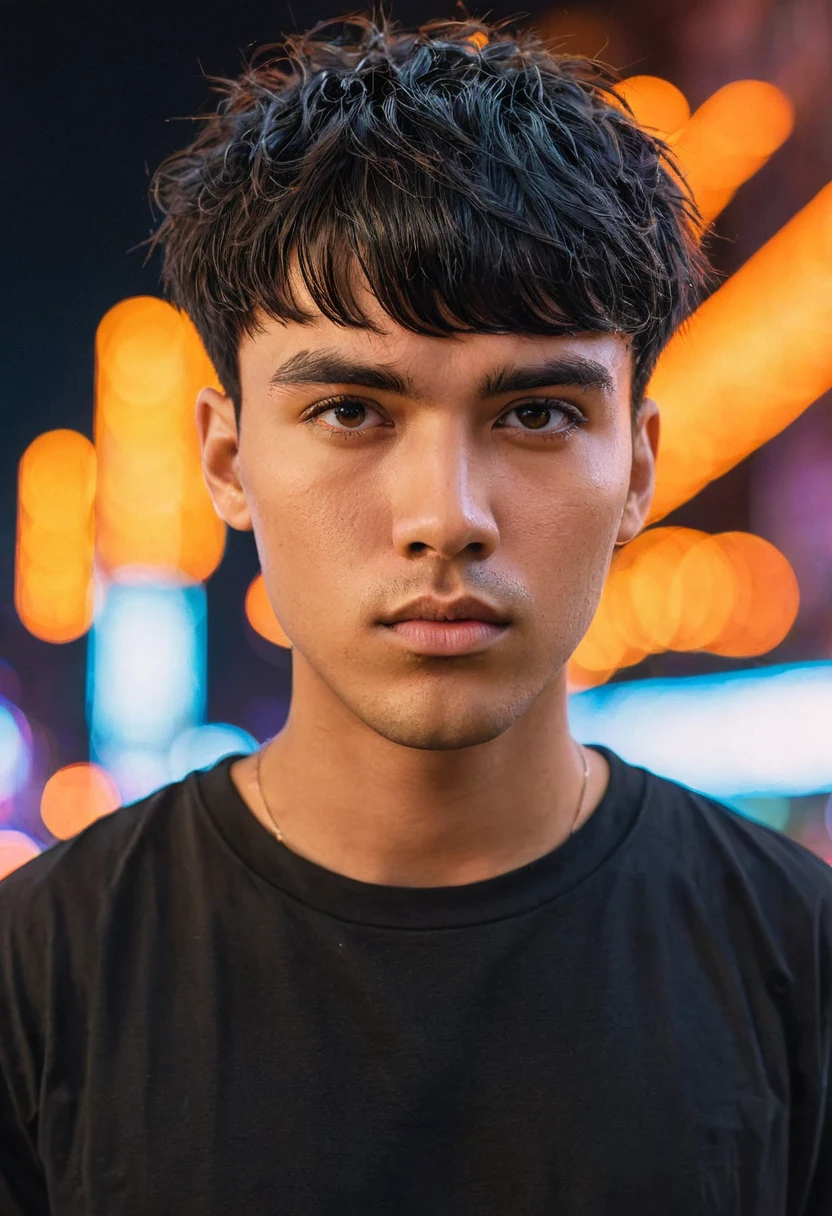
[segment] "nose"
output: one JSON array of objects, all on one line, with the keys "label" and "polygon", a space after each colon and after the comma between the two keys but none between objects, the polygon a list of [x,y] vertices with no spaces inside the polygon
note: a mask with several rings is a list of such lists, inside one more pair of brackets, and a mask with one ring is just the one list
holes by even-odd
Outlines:
[{"label": "nose", "polygon": [[469,547],[481,558],[489,557],[498,544],[499,533],[492,502],[494,453],[473,435],[463,419],[444,416],[431,419],[420,436],[400,445],[398,460],[391,469],[391,508],[394,547],[404,557],[428,548],[443,559],[452,559]]}]

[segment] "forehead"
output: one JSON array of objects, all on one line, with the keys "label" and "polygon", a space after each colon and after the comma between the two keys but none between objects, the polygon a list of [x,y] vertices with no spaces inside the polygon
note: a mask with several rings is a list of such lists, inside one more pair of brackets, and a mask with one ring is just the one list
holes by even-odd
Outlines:
[{"label": "forehead", "polygon": [[[522,333],[457,333],[441,336],[418,334],[398,324],[382,307],[361,274],[353,277],[351,284],[359,308],[377,330],[342,325],[321,314],[295,265],[289,275],[296,301],[313,319],[302,324],[273,318],[261,310],[255,314],[256,333],[244,337],[240,346],[240,369],[242,380],[259,389],[271,383],[278,369],[291,368],[295,383],[306,383],[296,369],[317,365],[326,368],[327,359],[316,358],[324,353],[335,367],[341,361],[387,369],[393,376],[381,377],[377,388],[432,398],[440,390],[467,388],[500,391],[503,374],[511,368],[528,367],[557,359],[596,365],[610,384],[607,396],[628,396],[632,372],[631,338],[627,335],[587,331],[554,336]],[[341,376],[316,375],[308,381],[351,383]],[[603,391],[600,383],[586,386]]]}]

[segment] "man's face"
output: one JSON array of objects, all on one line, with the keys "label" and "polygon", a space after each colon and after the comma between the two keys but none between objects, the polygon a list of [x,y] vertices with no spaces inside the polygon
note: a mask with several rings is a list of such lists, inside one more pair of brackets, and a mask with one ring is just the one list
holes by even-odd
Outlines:
[{"label": "man's face", "polygon": [[[319,315],[313,325],[285,325],[261,316],[262,331],[240,345],[242,416],[237,440],[230,400],[206,388],[197,411],[206,477],[217,508],[232,528],[253,529],[265,584],[277,618],[293,645],[295,674],[349,711],[353,720],[392,741],[413,748],[452,749],[488,741],[507,730],[557,680],[565,688],[565,666],[596,612],[615,541],[628,541],[642,527],[650,499],[659,418],[648,401],[633,440],[630,411],[631,354],[626,338],[597,334],[566,337],[463,335],[436,339],[400,329],[366,294],[362,301],[387,335],[338,326]],[[446,656],[420,654],[401,643],[380,621],[421,593],[447,600],[469,593],[490,600],[511,622],[494,643],[474,653]],[[403,393],[339,377],[321,382],[270,383],[279,368],[301,352],[322,353],[396,374],[408,387]],[[540,387],[503,389],[493,378],[567,359],[594,362],[609,386],[558,383],[557,371]]]}]

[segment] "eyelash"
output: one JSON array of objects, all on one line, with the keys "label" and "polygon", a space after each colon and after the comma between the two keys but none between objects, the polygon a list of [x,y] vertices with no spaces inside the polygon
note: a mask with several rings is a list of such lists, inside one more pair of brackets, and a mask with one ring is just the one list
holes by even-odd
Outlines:
[{"label": "eyelash", "polygon": [[[540,409],[561,410],[570,420],[569,426],[552,432],[524,431],[520,428],[520,432],[537,438],[550,440],[567,438],[587,422],[586,418],[577,407],[561,400],[540,398],[509,409],[507,414],[523,409]],[[304,421],[311,425],[319,415],[345,405],[358,405],[366,409],[374,408],[351,396],[343,394],[319,403]],[[321,430],[328,436],[350,439],[367,435],[367,431],[352,431],[318,424],[317,429]]]}]

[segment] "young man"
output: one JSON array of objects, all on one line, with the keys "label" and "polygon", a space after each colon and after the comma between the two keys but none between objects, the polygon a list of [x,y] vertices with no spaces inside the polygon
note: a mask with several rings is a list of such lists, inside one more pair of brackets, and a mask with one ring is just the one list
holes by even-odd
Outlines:
[{"label": "young man", "polygon": [[693,207],[663,150],[615,100],[611,71],[482,22],[433,22],[410,34],[363,16],[289,41],[291,71],[268,63],[246,70],[189,146],[163,163],[154,181],[168,294],[193,317],[226,391],[202,390],[196,407],[206,481],[217,509],[233,529],[253,529],[270,600],[293,646],[293,699],[286,727],[253,757],[234,756],[113,814],[12,874],[0,887],[0,1209],[4,1216],[266,1216],[828,1216],[832,1209],[832,873],[810,851],[712,801],[569,735],[565,667],[595,613],[614,547],[635,537],[648,517],[659,432],[657,405],[644,394],[656,357],[707,281]]}]

